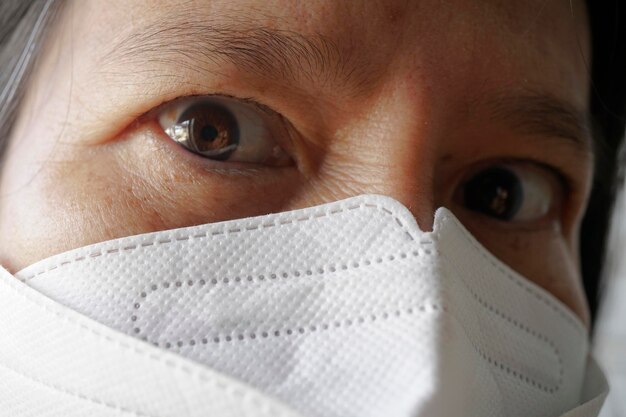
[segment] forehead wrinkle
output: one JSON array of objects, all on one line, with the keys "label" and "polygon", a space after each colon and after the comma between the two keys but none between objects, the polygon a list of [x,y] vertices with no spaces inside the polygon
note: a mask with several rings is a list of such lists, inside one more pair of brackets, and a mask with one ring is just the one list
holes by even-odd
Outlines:
[{"label": "forehead wrinkle", "polygon": [[130,64],[139,67],[151,63],[168,68],[182,68],[196,72],[216,72],[211,68],[219,67],[226,61],[231,63],[239,70],[257,77],[297,85],[308,83],[318,88],[338,88],[356,95],[364,94],[371,84],[370,80],[376,73],[364,62],[356,62],[355,55],[340,47],[333,41],[319,34],[306,36],[297,32],[258,26],[252,28],[240,14],[229,24],[221,23],[228,20],[222,16],[219,23],[202,20],[180,22],[175,18],[163,19],[131,33],[117,43],[100,59],[100,69]]}]

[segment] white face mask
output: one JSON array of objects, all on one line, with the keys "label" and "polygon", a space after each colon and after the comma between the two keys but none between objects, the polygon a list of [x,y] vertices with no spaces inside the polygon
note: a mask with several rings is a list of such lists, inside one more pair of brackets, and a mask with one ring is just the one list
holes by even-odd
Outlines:
[{"label": "white face mask", "polygon": [[549,293],[523,278],[489,254],[446,209],[437,210],[433,233],[420,232],[410,212],[395,200],[380,196],[363,196],[308,209],[130,237],[89,246],[44,260],[19,272],[17,277],[43,294],[107,326],[241,380],[307,416],[403,416],[558,416],[580,403],[588,348],[586,329],[575,316]]}]

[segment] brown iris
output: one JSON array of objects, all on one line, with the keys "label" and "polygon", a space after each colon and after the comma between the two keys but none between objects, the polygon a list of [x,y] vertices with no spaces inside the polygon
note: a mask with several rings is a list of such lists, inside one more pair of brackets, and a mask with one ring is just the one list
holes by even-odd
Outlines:
[{"label": "brown iris", "polygon": [[236,120],[232,113],[222,106],[211,103],[202,103],[193,106],[186,110],[179,118],[178,123],[188,123],[188,133],[187,146],[193,151],[206,157],[217,160],[226,160],[236,149],[239,142],[239,128]]},{"label": "brown iris", "polygon": [[524,197],[524,191],[522,183],[516,174],[509,169],[498,167],[493,167],[479,173],[464,185],[464,200],[465,206],[471,210],[482,213],[489,216],[503,220],[511,220],[518,212],[522,204]]}]

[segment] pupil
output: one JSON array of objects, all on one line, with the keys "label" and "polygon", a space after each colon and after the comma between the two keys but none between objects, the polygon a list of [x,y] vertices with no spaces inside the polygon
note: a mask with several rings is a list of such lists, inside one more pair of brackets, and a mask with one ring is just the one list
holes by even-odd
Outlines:
[{"label": "pupil", "polygon": [[226,108],[216,103],[208,102],[204,102],[191,107],[180,116],[178,122],[188,121],[188,138],[183,145],[193,152],[212,160],[227,160],[233,152],[237,149],[239,142],[239,129],[238,122],[234,115]]},{"label": "pupil", "polygon": [[214,126],[210,125],[207,125],[202,128],[200,132],[200,136],[202,140],[210,142],[214,141],[217,137],[218,135],[218,131]]},{"label": "pupil", "polygon": [[475,176],[467,182],[464,188],[464,202],[466,207],[471,210],[478,212],[503,220],[510,220],[516,215],[521,206],[523,199],[523,189],[521,183],[516,175],[508,169],[500,168],[496,167],[483,171]]}]

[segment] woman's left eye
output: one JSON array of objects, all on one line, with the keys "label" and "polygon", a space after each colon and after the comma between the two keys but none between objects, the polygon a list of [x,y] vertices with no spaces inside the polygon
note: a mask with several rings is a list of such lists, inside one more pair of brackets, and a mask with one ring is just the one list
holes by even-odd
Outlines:
[{"label": "woman's left eye", "polygon": [[533,223],[548,219],[555,216],[562,203],[563,195],[563,187],[557,175],[547,168],[528,162],[512,162],[491,165],[473,174],[462,186],[457,200],[467,209],[501,221],[515,223]]},{"label": "woman's left eye", "polygon": [[285,134],[285,130],[278,127],[280,117],[250,102],[222,96],[206,96],[204,97],[191,97],[169,103],[159,108],[158,120],[163,131],[174,141],[189,151],[211,160],[249,163],[273,166],[284,166],[292,164],[292,159],[276,142],[274,134]]}]

